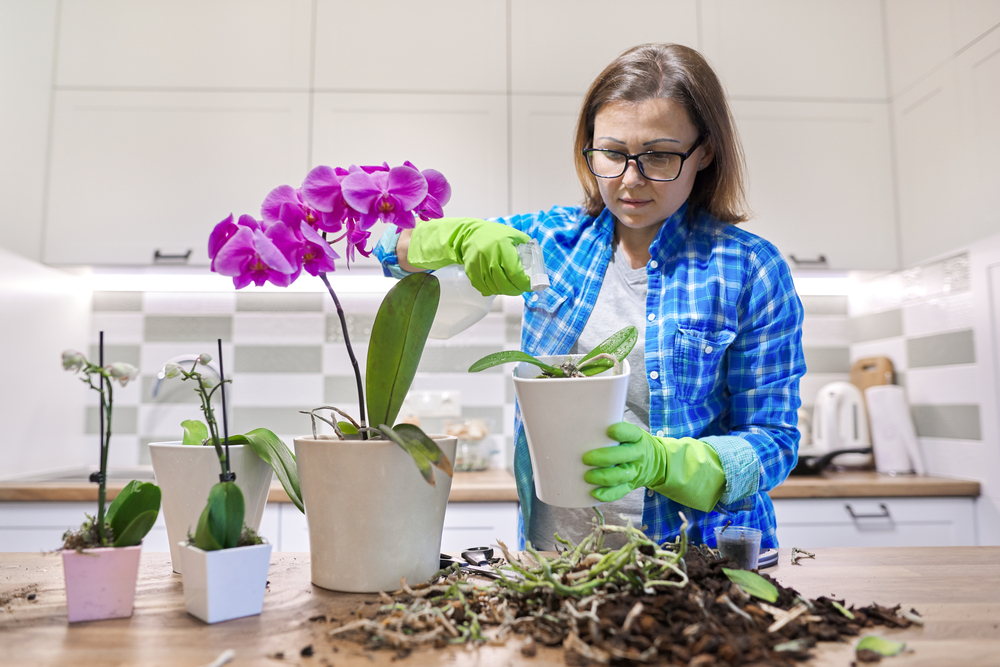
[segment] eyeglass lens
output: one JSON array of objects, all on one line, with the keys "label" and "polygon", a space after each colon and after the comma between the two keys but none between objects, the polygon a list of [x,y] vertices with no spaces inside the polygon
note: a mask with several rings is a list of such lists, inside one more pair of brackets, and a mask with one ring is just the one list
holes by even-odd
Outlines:
[{"label": "eyeglass lens", "polygon": [[[682,155],[662,152],[651,152],[638,155],[637,160],[640,166],[640,170],[645,177],[658,180],[673,180],[679,175],[683,161]],[[615,178],[625,173],[628,159],[627,155],[616,151],[604,150],[593,150],[588,152],[587,157],[590,169],[597,176],[609,178]]]}]

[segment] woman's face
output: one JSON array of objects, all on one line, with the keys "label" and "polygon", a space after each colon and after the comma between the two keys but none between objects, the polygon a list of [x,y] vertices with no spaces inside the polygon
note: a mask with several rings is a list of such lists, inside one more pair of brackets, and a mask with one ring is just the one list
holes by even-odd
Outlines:
[{"label": "woman's face", "polygon": [[[684,108],[673,100],[658,98],[639,103],[617,102],[606,104],[596,114],[592,147],[599,149],[609,149],[629,154],[637,154],[650,151],[687,152],[698,139],[698,132]],[[691,193],[697,171],[709,165],[714,155],[707,143],[703,143],[685,161],[678,178],[672,181],[651,181],[641,175],[635,160],[630,160],[623,175],[616,178],[596,178],[605,205],[623,226],[633,229],[656,227],[681,207]]]}]

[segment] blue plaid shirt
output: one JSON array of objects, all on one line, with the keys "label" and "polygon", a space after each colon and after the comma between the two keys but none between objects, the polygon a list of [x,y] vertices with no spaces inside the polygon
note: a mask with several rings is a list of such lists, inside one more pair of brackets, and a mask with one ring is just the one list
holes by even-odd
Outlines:
[{"label": "blue plaid shirt", "polygon": [[[713,512],[700,512],[647,490],[642,517],[645,534],[660,543],[678,536],[682,511],[689,521],[688,537],[694,542],[715,546],[714,528],[729,522],[762,530],[762,548],[777,547],[773,506],[766,492],[782,482],[796,463],[798,438],[799,378],[806,372],[801,343],[802,308],[786,263],[772,244],[736,226],[722,223],[701,209],[689,211],[686,204],[665,221],[650,248],[644,348],[650,399],[650,432],[665,437],[693,437],[709,444],[718,454],[727,479],[723,495]],[[614,219],[606,209],[595,218],[579,208],[557,207],[547,211],[499,219],[540,242],[552,286],[539,293],[525,293],[521,349],[532,355],[568,354],[591,314],[613,251]],[[521,505],[520,548],[524,548],[524,527],[529,521],[534,497],[532,471],[519,409],[515,419],[515,476]],[[395,253],[396,234],[385,233],[376,251],[387,275],[402,276]]]}]

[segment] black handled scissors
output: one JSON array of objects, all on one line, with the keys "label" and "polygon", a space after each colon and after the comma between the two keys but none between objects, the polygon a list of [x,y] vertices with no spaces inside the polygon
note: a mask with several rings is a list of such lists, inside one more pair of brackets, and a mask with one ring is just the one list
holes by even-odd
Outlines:
[{"label": "black handled scissors", "polygon": [[[500,579],[501,575],[488,564],[494,553],[493,549],[489,547],[471,547],[462,551],[462,559],[444,553],[440,553],[440,566],[443,570],[456,564],[466,571],[492,579]],[[514,572],[504,571],[503,576],[509,579],[521,579],[521,574]]]}]

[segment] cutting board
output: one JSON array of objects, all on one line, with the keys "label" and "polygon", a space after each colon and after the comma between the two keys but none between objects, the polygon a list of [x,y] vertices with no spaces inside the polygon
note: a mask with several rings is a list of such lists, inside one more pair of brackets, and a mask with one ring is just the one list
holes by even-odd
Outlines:
[{"label": "cutting board", "polygon": [[880,356],[858,359],[852,365],[850,373],[850,382],[859,388],[864,396],[864,390],[872,386],[895,384],[894,369],[892,362],[888,357]]}]

